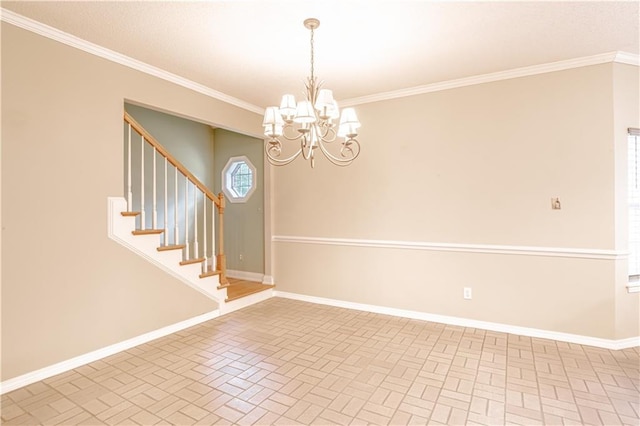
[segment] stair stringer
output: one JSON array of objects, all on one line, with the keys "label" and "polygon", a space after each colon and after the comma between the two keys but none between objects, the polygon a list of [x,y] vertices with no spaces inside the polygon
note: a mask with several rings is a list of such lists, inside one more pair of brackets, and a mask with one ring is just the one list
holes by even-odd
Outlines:
[{"label": "stair stringer", "polygon": [[124,217],[121,213],[127,211],[127,201],[122,197],[108,197],[108,237],[144,258],[159,268],[208,297],[218,302],[220,315],[235,310],[225,302],[227,295],[226,288],[219,288],[219,276],[199,277],[202,267],[200,263],[181,266],[178,262],[182,261],[182,250],[158,251],[161,235],[140,235],[134,236],[131,232],[135,230],[135,217]]}]

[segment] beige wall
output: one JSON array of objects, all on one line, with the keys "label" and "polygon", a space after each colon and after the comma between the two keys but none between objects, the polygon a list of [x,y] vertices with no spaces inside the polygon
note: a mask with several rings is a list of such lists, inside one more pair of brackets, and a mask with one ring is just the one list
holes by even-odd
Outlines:
[{"label": "beige wall", "polygon": [[[272,213],[269,223],[276,235],[452,243],[623,250],[620,193],[616,192],[622,127],[640,127],[637,115],[637,68],[606,64],[358,106],[363,127],[361,156],[350,168],[337,168],[319,160],[314,171],[301,162],[271,170]],[[2,23],[2,381],[215,309],[215,304],[107,238],[106,197],[123,194],[122,111],[126,100],[247,134],[260,134],[260,116]],[[606,338],[624,338],[637,335],[638,296],[625,293],[624,260],[589,259],[273,243],[273,266],[278,290],[365,303]],[[555,212],[549,209],[551,196],[560,196],[564,209]],[[463,286],[473,287],[474,300],[462,301]]]},{"label": "beige wall", "polygon": [[[613,89],[614,109],[613,113],[614,121],[613,131],[615,159],[615,191],[616,229],[616,248],[627,251],[628,237],[627,176],[628,152],[628,127],[640,128],[640,102],[638,98],[640,91],[640,69],[634,66],[619,64],[614,64],[613,69]],[[615,296],[615,307],[616,337],[621,338],[640,335],[640,294],[627,294],[628,276],[627,262],[623,260],[617,262],[614,292]]]},{"label": "beige wall", "polygon": [[139,335],[215,309],[216,304],[107,238],[107,196],[122,196],[123,171],[122,112],[125,99],[212,124],[224,123],[224,127],[251,134],[260,133],[261,118],[257,115],[150,76],[110,62],[6,24],[2,23],[2,361],[2,381]]},{"label": "beige wall", "polygon": [[[274,236],[319,237],[414,242],[495,245],[600,250],[615,250],[614,168],[613,101],[614,64],[605,64],[361,105],[356,107],[362,124],[362,154],[351,167],[340,169],[319,160],[313,173],[302,163],[273,170]],[[616,260],[523,255],[427,251],[384,248],[352,247],[274,242],[274,274],[278,290],[357,302],[610,339],[639,335],[636,326],[617,333],[618,323],[634,321],[632,308],[616,318]],[[550,210],[550,197],[561,197],[562,211]],[[473,300],[462,300],[462,287],[473,287]],[[637,306],[637,294],[623,296]],[[637,88],[632,96],[638,102]]]}]

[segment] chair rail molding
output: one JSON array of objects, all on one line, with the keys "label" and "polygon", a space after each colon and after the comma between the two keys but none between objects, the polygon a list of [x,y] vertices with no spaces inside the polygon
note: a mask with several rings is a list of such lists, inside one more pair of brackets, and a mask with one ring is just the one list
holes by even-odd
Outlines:
[{"label": "chair rail molding", "polygon": [[274,243],[287,243],[344,246],[367,247],[372,248],[441,251],[511,255],[579,258],[588,259],[613,260],[627,259],[628,251],[620,251],[603,249],[546,247],[534,246],[500,245],[432,242],[361,239],[290,236],[276,235],[271,238]]}]

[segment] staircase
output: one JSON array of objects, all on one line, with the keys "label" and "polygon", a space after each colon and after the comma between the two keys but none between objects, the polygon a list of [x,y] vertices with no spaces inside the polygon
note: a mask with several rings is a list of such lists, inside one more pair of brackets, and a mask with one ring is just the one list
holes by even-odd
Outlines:
[{"label": "staircase", "polygon": [[[179,280],[217,302],[220,315],[248,306],[273,296],[273,285],[266,285],[227,278],[223,234],[225,200],[222,192],[216,196],[150,135],[144,128],[125,112],[124,116],[125,140],[126,197],[108,197],[108,233],[110,238],[131,250]],[[216,221],[218,231],[216,240]]]}]

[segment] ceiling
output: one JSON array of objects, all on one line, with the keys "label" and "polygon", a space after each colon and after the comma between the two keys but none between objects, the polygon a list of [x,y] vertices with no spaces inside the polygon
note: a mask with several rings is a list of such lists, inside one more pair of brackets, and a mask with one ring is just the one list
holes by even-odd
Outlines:
[{"label": "ceiling", "polygon": [[292,93],[299,98],[310,67],[309,32],[302,23],[305,18],[316,17],[322,23],[315,33],[315,74],[342,100],[494,72],[617,51],[639,54],[639,1],[484,2],[476,1],[353,1],[263,0],[259,1],[98,1],[77,2],[57,1],[1,1],[1,7],[109,49],[183,77],[261,108],[278,103],[283,93]]}]

